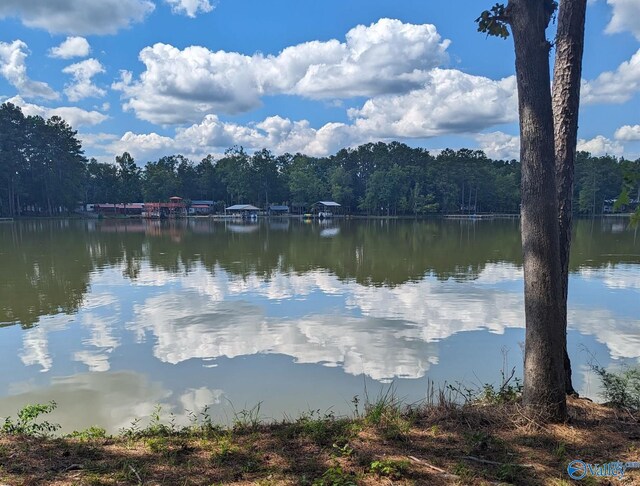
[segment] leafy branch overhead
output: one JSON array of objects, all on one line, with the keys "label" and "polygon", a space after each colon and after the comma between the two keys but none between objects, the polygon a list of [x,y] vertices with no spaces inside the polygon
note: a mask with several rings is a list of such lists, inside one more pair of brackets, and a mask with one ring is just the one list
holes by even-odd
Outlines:
[{"label": "leafy branch overhead", "polygon": [[497,3],[489,10],[484,10],[475,21],[478,25],[478,31],[486,34],[492,36],[500,37],[505,39],[509,37],[509,32],[507,28],[508,21],[508,17],[506,13],[506,7],[502,4]]},{"label": "leafy branch overhead", "polygon": [[[509,31],[507,27],[510,20],[509,6],[501,3],[496,3],[491,9],[483,11],[475,21],[478,25],[478,32],[485,33],[489,36],[499,37],[505,39],[509,37]],[[545,0],[545,11],[547,15],[547,23],[553,18],[558,7],[557,1],[553,0]]]}]

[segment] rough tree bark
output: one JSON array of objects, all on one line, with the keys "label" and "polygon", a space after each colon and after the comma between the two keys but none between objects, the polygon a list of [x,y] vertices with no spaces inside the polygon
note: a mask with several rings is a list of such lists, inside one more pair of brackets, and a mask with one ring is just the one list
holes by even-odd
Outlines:
[{"label": "rough tree bark", "polygon": [[561,421],[566,419],[566,399],[564,383],[564,350],[565,332],[562,324],[560,256],[559,248],[555,170],[554,130],[550,85],[549,52],[551,46],[544,35],[550,19],[549,3],[545,0],[509,0],[506,12],[514,40],[520,123],[522,180],[521,231],[524,266],[526,332],[523,401],[526,407],[547,420]]},{"label": "rough tree bark", "polygon": [[587,0],[562,0],[559,7],[557,32],[555,46],[556,50],[552,96],[554,123],[555,153],[555,172],[558,206],[561,294],[561,307],[563,328],[565,387],[566,394],[576,394],[572,385],[571,366],[566,347],[568,279],[572,226],[572,203],[577,135],[582,61],[584,46],[584,31]]}]

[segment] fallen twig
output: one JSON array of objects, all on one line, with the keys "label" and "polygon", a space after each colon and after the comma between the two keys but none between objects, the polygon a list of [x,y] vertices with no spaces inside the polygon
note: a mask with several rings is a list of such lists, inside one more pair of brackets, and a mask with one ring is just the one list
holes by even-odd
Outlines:
[{"label": "fallen twig", "polygon": [[[473,456],[462,456],[461,459],[472,461],[480,463],[501,466],[505,464],[505,463],[484,459]],[[508,463],[514,466],[526,468],[532,468],[535,467],[531,464],[518,464]]]},{"label": "fallen twig", "polygon": [[413,456],[408,456],[410,459],[416,462],[424,465],[440,473],[445,474],[451,474],[446,471],[442,469],[432,465],[423,460],[421,460]]},{"label": "fallen twig", "polygon": [[[429,468],[441,474],[445,477],[451,479],[451,480],[462,481],[462,477],[448,472],[438,467],[432,465],[423,460],[417,458],[413,456],[407,456],[412,460]],[[489,481],[487,484],[498,486],[505,483]]]},{"label": "fallen twig", "polygon": [[132,465],[129,465],[129,467],[131,470],[136,476],[138,480],[138,484],[141,485],[143,484],[142,480],[140,476],[136,470]]}]

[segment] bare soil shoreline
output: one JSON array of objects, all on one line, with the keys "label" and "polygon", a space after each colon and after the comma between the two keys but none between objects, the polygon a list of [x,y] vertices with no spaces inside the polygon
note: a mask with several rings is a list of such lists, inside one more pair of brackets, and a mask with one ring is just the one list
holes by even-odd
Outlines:
[{"label": "bare soil shoreline", "polygon": [[[472,485],[495,484],[538,485],[567,485],[575,483],[567,474],[567,464],[578,459],[590,463],[640,460],[640,417],[583,399],[569,398],[570,421],[565,424],[543,426],[525,414],[518,403],[495,405],[435,405],[412,408],[386,403],[373,404],[364,414],[349,418],[311,413],[289,422],[263,424],[255,417],[245,417],[229,429],[202,422],[180,431],[159,423],[141,431],[130,430],[112,438],[97,429],[64,438],[42,438],[18,435],[0,435],[0,485],[200,485],[223,484],[246,485],[404,485]],[[640,470],[629,469],[622,479],[586,476],[580,484],[640,484]]]}]

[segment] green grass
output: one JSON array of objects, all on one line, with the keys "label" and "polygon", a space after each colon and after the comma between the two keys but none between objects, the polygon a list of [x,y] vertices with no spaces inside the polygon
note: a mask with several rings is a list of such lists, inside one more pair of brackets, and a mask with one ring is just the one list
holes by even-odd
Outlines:
[{"label": "green grass", "polygon": [[[137,419],[118,435],[108,436],[104,429],[93,427],[58,438],[47,437],[56,426],[42,421],[43,415],[53,410],[54,404],[29,406],[7,421],[10,425],[0,436],[0,481],[12,484],[44,484],[58,480],[83,484],[160,484],[168,477],[166,484],[183,484],[178,479],[198,476],[209,484],[243,481],[253,484],[278,484],[288,481],[309,486],[352,485],[364,480],[372,484],[428,484],[429,473],[406,459],[414,457],[458,476],[460,484],[481,484],[485,481],[521,484],[538,484],[533,470],[519,466],[531,460],[523,450],[539,452],[534,464],[553,469],[553,473],[544,477],[546,484],[563,478],[561,471],[570,458],[593,454],[591,443],[583,445],[577,438],[599,433],[608,436],[614,446],[603,460],[620,453],[620,458],[638,450],[638,445],[625,440],[627,434],[640,433],[640,428],[619,420],[620,412],[584,401],[570,402],[575,418],[568,432],[554,435],[541,429],[533,430],[505,418],[505,413],[517,418],[522,411],[517,403],[508,404],[424,405],[405,405],[391,387],[373,401],[366,400],[354,417],[336,417],[332,411],[311,410],[281,423],[263,422],[259,406],[236,413],[232,426],[224,427],[212,423],[208,410],[191,414],[190,425],[177,427],[172,414],[162,414],[162,407],[156,407],[147,426]],[[466,459],[468,454],[482,460],[475,462]],[[584,484],[593,484],[592,479],[584,479]],[[82,468],[64,469],[79,464]]]},{"label": "green grass", "polygon": [[371,472],[378,475],[396,479],[402,478],[408,471],[410,463],[406,460],[395,460],[388,459],[384,460],[377,460],[372,462],[370,468]]},{"label": "green grass", "polygon": [[108,436],[104,428],[92,426],[87,429],[80,431],[75,431],[68,435],[69,438],[77,439],[83,441],[91,441],[97,439],[104,439],[108,437]]},{"label": "green grass", "polygon": [[357,486],[357,478],[354,474],[346,472],[339,466],[335,465],[326,470],[321,477],[317,479],[313,482],[313,486]]},{"label": "green grass", "polygon": [[365,424],[374,426],[384,438],[391,440],[405,440],[410,430],[413,423],[414,411],[411,407],[405,405],[402,400],[398,398],[392,385],[386,391],[378,396],[375,401],[369,401],[368,396],[364,409],[364,420]]}]

